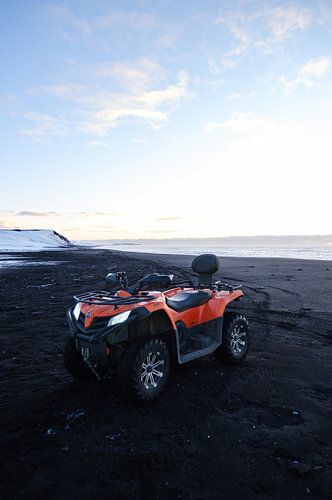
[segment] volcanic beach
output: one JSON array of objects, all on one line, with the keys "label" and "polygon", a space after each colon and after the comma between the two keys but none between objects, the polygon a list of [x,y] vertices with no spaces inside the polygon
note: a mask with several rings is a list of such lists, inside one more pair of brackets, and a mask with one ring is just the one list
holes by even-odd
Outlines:
[{"label": "volcanic beach", "polygon": [[1,323],[0,330],[0,427],[1,463],[0,498],[7,498],[167,498],[197,499],[202,498],[327,498],[332,490],[331,397],[332,364],[331,345],[332,321],[332,262],[289,259],[223,258],[216,279],[233,284],[242,284],[246,297],[235,306],[249,318],[253,334],[251,353],[240,367],[222,366],[211,356],[178,368],[174,371],[160,400],[145,407],[129,403],[121,395],[116,380],[105,380],[100,384],[77,384],[64,370],[62,353],[67,333],[65,312],[75,293],[105,287],[104,277],[109,271],[126,270],[130,279],[134,281],[148,272],[172,272],[182,276],[191,276],[191,256],[144,254],[87,249],[66,250],[8,254],[14,260],[26,259],[26,265],[0,268]]}]

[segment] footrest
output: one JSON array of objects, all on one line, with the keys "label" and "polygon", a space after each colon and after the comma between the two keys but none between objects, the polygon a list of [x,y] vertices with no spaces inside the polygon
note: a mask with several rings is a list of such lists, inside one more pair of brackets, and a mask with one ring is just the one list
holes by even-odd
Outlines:
[{"label": "footrest", "polygon": [[189,338],[189,341],[192,346],[196,349],[201,349],[207,347],[212,343],[213,343],[213,339],[204,334],[200,334],[198,333],[196,334],[191,334]]}]

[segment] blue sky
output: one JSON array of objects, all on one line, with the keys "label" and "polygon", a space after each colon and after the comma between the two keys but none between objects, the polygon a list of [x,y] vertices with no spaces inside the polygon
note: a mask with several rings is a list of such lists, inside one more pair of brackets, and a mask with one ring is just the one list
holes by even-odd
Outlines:
[{"label": "blue sky", "polygon": [[22,1],[11,1],[3,5],[0,21],[1,46],[0,115],[1,148],[0,153],[1,179],[0,228],[55,228],[73,239],[214,236],[265,234],[322,234],[331,232],[330,208],[332,85],[332,3],[308,1],[287,2],[249,1],[119,1],[87,0],[67,2]]}]

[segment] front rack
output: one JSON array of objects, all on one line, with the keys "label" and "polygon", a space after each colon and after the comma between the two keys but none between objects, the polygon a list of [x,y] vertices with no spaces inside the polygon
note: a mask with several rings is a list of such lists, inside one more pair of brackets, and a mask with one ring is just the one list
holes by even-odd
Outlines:
[{"label": "front rack", "polygon": [[128,305],[135,304],[139,302],[149,301],[154,299],[154,296],[142,295],[135,295],[127,297],[123,297],[115,296],[115,292],[99,290],[88,292],[78,295],[73,296],[75,301],[84,303],[96,305],[114,305],[115,307],[123,305]]}]

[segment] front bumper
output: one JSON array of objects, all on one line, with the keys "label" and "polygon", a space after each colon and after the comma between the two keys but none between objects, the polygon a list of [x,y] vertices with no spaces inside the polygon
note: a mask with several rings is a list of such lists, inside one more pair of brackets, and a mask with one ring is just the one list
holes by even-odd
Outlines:
[{"label": "front bumper", "polygon": [[127,320],[119,324],[109,327],[107,325],[108,318],[105,318],[105,322],[99,321],[94,322],[99,326],[86,329],[84,327],[84,319],[76,320],[72,313],[73,309],[71,306],[66,312],[67,319],[69,327],[69,333],[75,340],[76,346],[86,363],[91,363],[103,366],[109,365],[109,358],[107,352],[107,346],[111,346],[128,340],[128,324],[146,317],[150,314],[144,307],[140,307],[133,310]]}]

